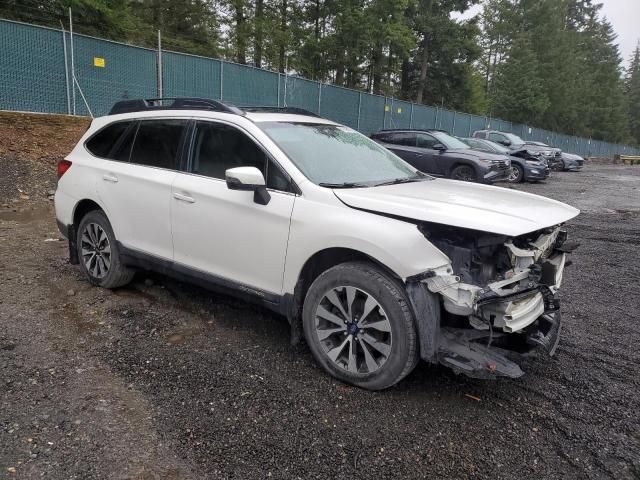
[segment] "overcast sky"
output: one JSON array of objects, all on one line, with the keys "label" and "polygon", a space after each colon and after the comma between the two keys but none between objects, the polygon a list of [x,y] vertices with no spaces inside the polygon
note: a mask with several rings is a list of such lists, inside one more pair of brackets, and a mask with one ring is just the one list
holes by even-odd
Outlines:
[{"label": "overcast sky", "polygon": [[[625,66],[628,65],[629,59],[640,39],[640,0],[599,0],[603,5],[601,12],[612,24],[618,36],[618,41],[620,52],[623,58]],[[461,16],[465,19],[478,13],[482,7],[476,6],[470,9]]]}]

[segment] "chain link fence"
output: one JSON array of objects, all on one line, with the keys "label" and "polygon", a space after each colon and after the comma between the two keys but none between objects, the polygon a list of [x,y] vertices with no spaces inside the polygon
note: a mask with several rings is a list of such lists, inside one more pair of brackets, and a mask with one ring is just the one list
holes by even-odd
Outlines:
[{"label": "chain link fence", "polygon": [[165,97],[191,96],[220,100],[240,106],[286,106],[303,108],[368,134],[383,128],[437,128],[465,138],[478,129],[488,128],[515,133],[527,140],[540,141],[583,156],[612,156],[616,154],[639,155],[640,149],[628,146],[566,135],[498,119],[452,111],[370,94],[239,64],[177,52],[161,51],[161,68],[158,51],[74,33],[72,43],[69,32],[0,19],[0,109],[22,111],[100,116],[106,114],[115,102],[122,99]]}]

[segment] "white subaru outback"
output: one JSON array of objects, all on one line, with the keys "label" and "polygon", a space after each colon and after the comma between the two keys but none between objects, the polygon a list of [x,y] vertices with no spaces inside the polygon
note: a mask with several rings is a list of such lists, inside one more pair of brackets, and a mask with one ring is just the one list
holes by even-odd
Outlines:
[{"label": "white subaru outback", "polygon": [[79,264],[92,284],[112,289],[130,283],[136,269],[154,270],[257,302],[289,318],[293,341],[299,341],[302,331],[315,359],[327,372],[342,380],[367,389],[382,389],[393,385],[411,372],[420,358],[476,378],[520,377],[519,357],[536,352],[554,353],[562,323],[556,293],[561,283],[567,253],[576,247],[559,226],[580,212],[554,200],[502,188],[433,178],[417,171],[401,159],[357,131],[298,109],[240,108],[201,98],[168,100],[129,100],[116,103],[109,115],[95,119],[74,150],[58,166],[59,181],[55,197],[57,224],[69,241],[70,261]]}]

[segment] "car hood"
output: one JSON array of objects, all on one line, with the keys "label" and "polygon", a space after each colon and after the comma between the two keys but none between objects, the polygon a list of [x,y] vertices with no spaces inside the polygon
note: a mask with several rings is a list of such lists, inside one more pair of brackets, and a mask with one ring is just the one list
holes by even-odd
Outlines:
[{"label": "car hood", "polygon": [[526,149],[531,151],[540,152],[546,151],[550,152],[555,155],[556,153],[561,152],[561,149],[553,147],[544,147],[539,145],[531,144],[526,144],[522,145],[516,146],[520,148],[514,148],[514,150],[519,150]]},{"label": "car hood", "polygon": [[358,189],[337,189],[333,192],[342,202],[351,207],[369,211],[413,220],[429,222],[511,236],[517,236],[568,221],[579,214],[579,210],[560,202],[547,198],[510,189],[442,179],[435,179],[418,182]]}]

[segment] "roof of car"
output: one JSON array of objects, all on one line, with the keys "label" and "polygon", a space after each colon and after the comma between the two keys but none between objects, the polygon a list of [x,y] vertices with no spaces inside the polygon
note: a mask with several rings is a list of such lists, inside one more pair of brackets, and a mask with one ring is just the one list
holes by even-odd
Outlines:
[{"label": "roof of car", "polygon": [[337,123],[321,117],[298,114],[279,113],[249,112],[245,114],[245,117],[255,122],[286,122],[303,123],[324,124],[337,125]]},{"label": "roof of car", "polygon": [[331,121],[323,118],[313,112],[297,107],[252,106],[248,107],[238,107],[234,105],[211,99],[184,97],[170,98],[136,99],[129,99],[115,102],[107,117],[136,118],[164,116],[168,115],[182,117],[186,116],[213,117],[217,118],[221,115],[233,115],[247,118],[255,122],[281,121],[327,124],[336,124]]},{"label": "roof of car", "polygon": [[150,118],[166,117],[179,118],[203,118],[232,120],[243,118],[255,123],[270,122],[283,122],[332,125],[340,125],[330,120],[323,118],[310,111],[295,107],[275,107],[271,106],[249,107],[238,107],[214,100],[194,98],[172,98],[168,99],[148,99],[126,100],[115,103],[108,115],[95,119],[93,127],[99,127],[117,121]]},{"label": "roof of car", "polygon": [[382,129],[375,133],[382,133],[405,132],[434,132],[447,133],[448,135],[448,131],[442,129],[424,128],[426,129],[405,128],[403,129]]}]

